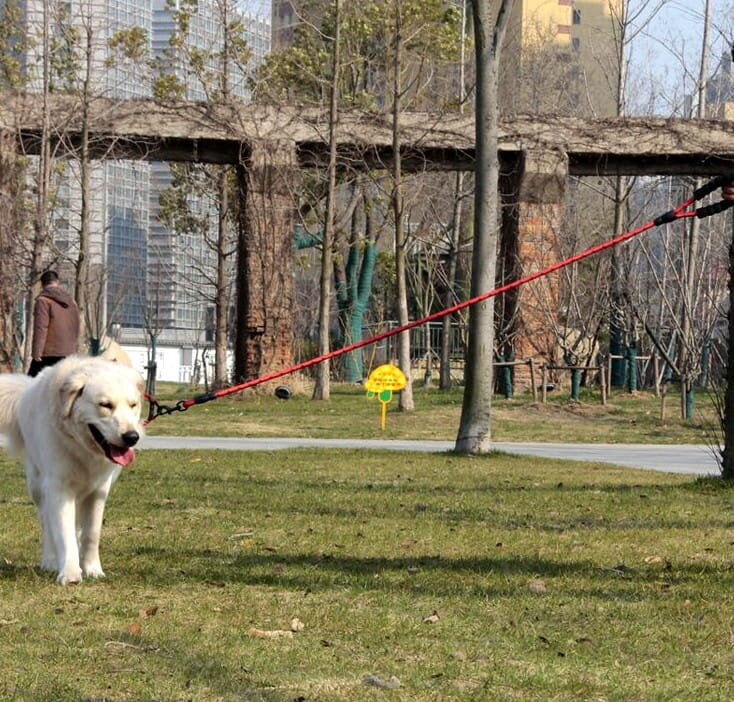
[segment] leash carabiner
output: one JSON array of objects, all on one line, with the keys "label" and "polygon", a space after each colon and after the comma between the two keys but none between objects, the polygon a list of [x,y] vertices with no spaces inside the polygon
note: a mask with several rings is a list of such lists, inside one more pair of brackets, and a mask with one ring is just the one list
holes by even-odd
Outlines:
[{"label": "leash carabiner", "polygon": [[185,411],[191,406],[185,399],[180,400],[174,405],[164,405],[160,403],[154,398],[150,396],[146,392],[145,397],[149,403],[149,407],[148,416],[144,423],[147,424],[157,417]]}]

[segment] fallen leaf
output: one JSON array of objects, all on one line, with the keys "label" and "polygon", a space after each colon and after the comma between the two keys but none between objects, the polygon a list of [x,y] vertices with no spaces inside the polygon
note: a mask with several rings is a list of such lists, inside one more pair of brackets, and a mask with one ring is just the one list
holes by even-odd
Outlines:
[{"label": "fallen leaf", "polygon": [[252,627],[248,631],[248,635],[252,638],[261,638],[265,639],[282,638],[289,638],[293,636],[293,632],[288,630],[264,630]]},{"label": "fallen leaf", "polygon": [[440,617],[437,611],[435,609],[432,614],[423,618],[423,622],[426,623],[435,623],[439,621]]},{"label": "fallen leaf", "polygon": [[153,605],[149,607],[141,610],[140,609],[139,614],[140,618],[144,618],[151,617],[156,615],[159,609],[159,605]]},{"label": "fallen leaf", "polygon": [[650,564],[655,564],[664,563],[665,561],[663,557],[655,555],[656,556],[649,556],[644,559],[644,562]]},{"label": "fallen leaf", "polygon": [[129,634],[136,636],[140,635],[142,631],[142,627],[139,621],[134,621],[128,626],[127,630]]},{"label": "fallen leaf", "polygon": [[532,580],[528,583],[528,587],[530,591],[537,594],[541,594],[546,592],[547,588],[545,582],[542,580],[536,579],[538,580]]},{"label": "fallen leaf", "polygon": [[295,633],[302,631],[306,627],[303,623],[298,617],[294,617],[290,622],[290,627],[291,631]]},{"label": "fallen leaf", "polygon": [[392,678],[389,680],[384,680],[374,675],[365,675],[363,678],[363,683],[386,689],[394,689],[400,687],[401,683],[396,678]]}]

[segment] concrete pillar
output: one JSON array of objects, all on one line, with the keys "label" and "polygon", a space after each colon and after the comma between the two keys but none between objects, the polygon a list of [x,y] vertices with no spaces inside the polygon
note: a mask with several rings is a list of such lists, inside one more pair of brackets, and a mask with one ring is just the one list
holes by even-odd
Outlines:
[{"label": "concrete pillar", "polygon": [[[505,282],[542,269],[560,259],[559,234],[563,218],[565,189],[568,176],[568,162],[565,152],[539,151],[526,151],[502,181],[503,212],[500,257],[501,282]],[[517,360],[533,358],[538,364],[556,362],[559,349],[554,330],[559,313],[559,273],[554,273],[524,286],[508,294],[500,306],[498,342],[500,353],[505,353],[511,347]],[[516,366],[515,385],[521,387],[529,382],[528,366]]]},{"label": "concrete pillar", "polygon": [[263,141],[254,143],[237,168],[239,191],[239,218],[237,278],[237,323],[234,362],[234,377],[236,382],[254,378],[289,365],[292,361],[293,309],[293,238],[295,201],[294,197],[297,160],[294,142]]},{"label": "concrete pillar", "polygon": [[19,260],[17,254],[20,239],[18,229],[17,202],[17,185],[19,176],[17,160],[18,155],[17,136],[13,131],[0,131],[0,211],[2,215],[0,219],[0,372],[14,371],[16,362],[19,357],[15,329],[16,293],[18,289],[18,274]]}]

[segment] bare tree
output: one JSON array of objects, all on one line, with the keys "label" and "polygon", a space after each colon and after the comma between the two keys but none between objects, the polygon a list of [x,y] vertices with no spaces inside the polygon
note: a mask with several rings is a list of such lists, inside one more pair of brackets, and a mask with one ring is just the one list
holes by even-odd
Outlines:
[{"label": "bare tree", "polygon": [[[327,168],[327,185],[325,215],[323,233],[320,286],[319,323],[319,338],[318,349],[320,356],[328,353],[330,345],[331,282],[333,259],[337,156],[336,130],[338,125],[338,109],[341,62],[340,31],[341,17],[339,0],[333,0],[334,30],[331,58],[331,80],[329,88],[329,124],[328,128],[329,158]],[[330,393],[330,364],[328,360],[318,365],[312,400],[328,400]]]}]

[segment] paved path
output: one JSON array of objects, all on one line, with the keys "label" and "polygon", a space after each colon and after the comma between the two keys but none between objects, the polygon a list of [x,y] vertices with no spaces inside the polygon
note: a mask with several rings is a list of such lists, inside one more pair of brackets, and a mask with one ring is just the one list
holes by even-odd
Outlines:
[{"label": "paved path", "polygon": [[[718,474],[718,465],[711,447],[703,445],[596,444],[573,444],[496,442],[495,448],[503,452],[571,460],[603,462],[619,465],[667,472],[703,475]],[[373,440],[347,439],[271,438],[193,437],[162,437],[154,436],[143,439],[142,448],[163,449],[273,450],[308,447],[318,447],[354,449],[379,449],[430,452],[445,452],[453,449],[454,443],[450,441]]]},{"label": "paved path", "polygon": [[[597,444],[572,444],[513,442],[498,442],[494,444],[496,450],[509,453],[582,461],[602,462],[624,466],[675,473],[703,475],[719,474],[718,465],[711,446],[702,445]],[[141,448],[160,449],[207,450],[211,449],[234,450],[278,450],[296,448],[378,449],[387,450],[429,452],[445,452],[453,449],[454,443],[450,441],[278,438],[188,437],[171,437],[153,436],[143,438]],[[0,447],[4,446],[4,438],[0,435]]]}]

